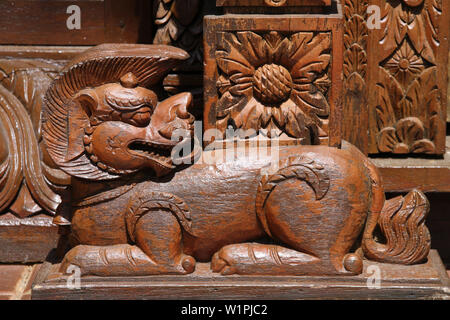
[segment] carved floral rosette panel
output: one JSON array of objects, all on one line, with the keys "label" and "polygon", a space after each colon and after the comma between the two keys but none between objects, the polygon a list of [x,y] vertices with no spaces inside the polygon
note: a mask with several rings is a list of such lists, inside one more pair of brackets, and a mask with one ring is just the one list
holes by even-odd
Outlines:
[{"label": "carved floral rosette panel", "polygon": [[449,2],[442,0],[372,0],[370,4],[379,6],[381,10],[381,23],[379,29],[372,29],[369,33],[369,58],[370,78],[369,101],[370,109],[369,130],[370,134],[369,153],[383,153],[406,154],[410,153],[433,154],[443,154],[445,150],[445,137],[447,70],[441,66],[447,66],[449,21],[448,16]]},{"label": "carved floral rosette panel", "polygon": [[[239,17],[233,25],[231,17],[215,19],[211,22],[207,19],[206,25],[218,30],[206,29],[205,86],[205,129],[218,129],[219,139],[242,138],[251,138],[255,136],[280,137],[285,141],[306,144],[323,144],[340,145],[340,130],[332,121],[333,114],[339,107],[339,99],[332,85],[341,86],[339,62],[341,55],[334,52],[334,43],[339,37],[326,18],[323,30],[313,25],[306,26],[308,19],[296,20],[295,14],[290,18],[296,28],[286,30],[281,26],[267,31],[267,26],[279,18],[273,17],[262,18],[248,17],[257,25],[266,22],[265,29],[240,28],[239,30],[228,30],[228,22],[232,26],[240,26]],[[229,136],[232,131],[235,137]]]}]

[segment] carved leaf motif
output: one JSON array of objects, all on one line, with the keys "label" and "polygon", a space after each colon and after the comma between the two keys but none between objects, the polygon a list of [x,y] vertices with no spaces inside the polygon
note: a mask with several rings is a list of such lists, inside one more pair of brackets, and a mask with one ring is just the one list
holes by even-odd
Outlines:
[{"label": "carved leaf motif", "polygon": [[[435,31],[435,24],[427,22],[426,11],[424,8],[418,14],[415,9],[408,6],[402,6],[399,2],[387,1],[382,13],[382,21],[383,35],[379,43],[384,47],[384,51],[388,55],[394,51],[397,45],[401,44],[407,34],[416,51],[420,53],[422,57],[432,64],[436,64],[435,56],[435,52],[430,43],[434,40],[431,36]],[[381,57],[383,61],[388,56]],[[429,2],[434,0],[427,1],[427,7]]]},{"label": "carved leaf motif", "polygon": [[330,54],[323,52],[329,50],[331,41],[330,34],[326,33],[321,33],[315,37],[312,33],[297,33],[292,36],[291,41],[294,46],[291,54],[288,55],[290,64],[295,63],[291,68],[291,74],[294,81],[298,79],[298,83],[307,83],[311,82],[317,73],[320,73],[327,68],[330,61]]},{"label": "carved leaf motif", "polygon": [[395,131],[395,128],[391,127],[384,127],[380,132],[378,138],[378,149],[382,152],[391,152],[393,151],[395,146],[398,142]]},{"label": "carved leaf motif", "polygon": [[366,51],[368,34],[368,30],[366,22],[367,18],[368,1],[364,0],[345,0],[344,5],[345,22],[344,31],[344,45],[345,49],[344,54],[343,68],[344,80],[344,103],[343,114],[345,126],[343,124],[342,138],[357,146],[365,152],[366,146],[366,140],[354,128],[365,127],[364,115],[360,108],[365,108],[367,97],[366,86],[367,56]]},{"label": "carved leaf motif", "polygon": [[[382,48],[380,58],[380,68],[378,72],[377,95],[378,99],[376,107],[379,149],[385,150],[391,147],[398,152],[403,152],[407,149],[411,152],[417,152],[430,153],[437,152],[435,145],[444,146],[445,125],[442,107],[436,59],[439,47],[439,27],[442,16],[442,0],[402,0],[398,1],[388,0],[382,10],[382,35],[378,41]],[[396,128],[396,137],[398,144],[387,146],[387,136],[382,128]],[[405,120],[409,118],[417,119],[418,123],[413,126],[407,126]],[[423,137],[416,136],[411,132],[416,132],[421,125],[423,129]],[[388,116],[394,110],[395,118]],[[382,69],[390,73],[388,77]]]},{"label": "carved leaf motif", "polygon": [[[396,48],[398,43],[400,43],[404,36],[404,29],[399,23],[399,19],[396,19],[396,15],[394,12],[394,10],[387,1],[384,6],[380,8],[381,10],[381,21],[382,35],[379,39],[379,44],[383,47],[385,52],[392,53]],[[385,57],[380,58],[384,59]]]},{"label": "carved leaf motif", "polygon": [[409,87],[405,94],[392,76],[380,68],[380,76],[381,80],[376,87],[378,91],[377,114],[378,127],[380,131],[378,135],[378,149],[382,152],[404,153],[413,152],[418,152],[431,153],[435,151],[435,144],[429,140],[431,136],[429,130],[426,131],[424,125],[428,126],[428,124],[422,122],[427,120],[430,115],[429,110],[439,110],[437,94],[433,88],[435,81],[435,67],[426,69]]},{"label": "carved leaf motif", "polygon": [[367,66],[367,56],[363,48],[358,44],[353,44],[345,51],[344,56],[344,63],[343,70],[345,78],[349,78],[354,72],[360,75],[360,77],[365,78],[366,74]]},{"label": "carved leaf motif", "polygon": [[0,212],[6,209],[14,199],[18,192],[23,178],[23,158],[20,156],[23,152],[23,144],[17,143],[15,141],[20,141],[21,133],[15,124],[18,123],[14,110],[9,100],[12,98],[10,93],[2,86],[0,86],[0,107],[2,112],[0,114],[0,121],[1,125],[0,130],[0,141],[2,145],[0,149],[2,152],[2,162],[0,165]]},{"label": "carved leaf motif", "polygon": [[365,48],[367,44],[368,32],[367,26],[365,20],[360,16],[353,16],[345,23],[344,42],[345,48],[349,48],[353,43],[358,43],[361,47]]},{"label": "carved leaf motif", "polygon": [[401,119],[397,124],[396,129],[397,135],[400,141],[408,145],[413,145],[414,141],[421,140],[424,135],[424,128],[422,123],[418,118],[411,117]]},{"label": "carved leaf motif", "polygon": [[422,139],[418,141],[415,141],[411,147],[411,151],[414,153],[418,153],[431,154],[435,152],[435,147],[434,143],[427,139]]},{"label": "carved leaf motif", "polygon": [[439,48],[440,42],[438,38],[439,30],[439,21],[441,17],[442,13],[442,0],[432,0],[427,3],[426,8],[427,12],[426,17],[427,29],[431,35],[432,43],[431,43],[434,47],[435,52],[438,46]]},{"label": "carved leaf motif", "polygon": [[413,44],[418,53],[420,51],[421,56],[429,62],[436,65],[437,61],[436,60],[434,51],[430,44],[430,37],[427,36],[428,33],[426,29],[425,19],[423,14],[415,16],[415,20],[413,24],[408,26],[407,33]]},{"label": "carved leaf motif", "polygon": [[228,114],[229,116],[232,111],[240,112],[244,108],[246,104],[246,100],[245,99],[241,99],[241,97],[232,95],[229,91],[228,91],[223,94],[223,95],[219,100],[217,106],[217,117],[220,118],[226,117]]},{"label": "carved leaf motif", "polygon": [[397,81],[387,72],[383,68],[379,68],[379,72],[380,80],[377,84],[376,88],[377,92],[376,93],[377,99],[376,103],[377,123],[378,129],[380,130],[385,127],[393,127],[396,122],[396,118],[402,118],[398,111],[398,104],[402,97],[403,97],[403,93],[401,88]]},{"label": "carved leaf motif", "polygon": [[4,76],[0,78],[0,82],[17,97],[27,110],[31,118],[37,139],[40,139],[40,132],[42,101],[46,90],[61,68],[60,64],[41,61],[38,60],[0,59],[0,69]]},{"label": "carved leaf motif", "polygon": [[353,15],[358,15],[364,18],[367,14],[368,1],[366,0],[345,0],[344,5],[344,11],[345,17],[348,21]]},{"label": "carved leaf motif", "polygon": [[406,90],[413,80],[417,78],[425,68],[425,64],[422,58],[409,43],[405,38],[400,47],[396,50],[390,59],[382,64],[383,67],[388,70],[393,77],[401,84],[404,90]]},{"label": "carved leaf motif", "polygon": [[424,139],[425,130],[422,122],[418,118],[412,117],[400,119],[396,124],[395,128],[391,127],[383,128],[378,135],[378,147],[381,152],[392,152],[398,154],[405,154],[410,152],[421,153],[435,153],[435,144],[431,141],[427,139]]},{"label": "carved leaf motif", "polygon": [[423,122],[429,117],[433,116],[439,113],[441,108],[440,103],[440,96],[439,91],[436,86],[436,67],[427,68],[416,80],[415,79],[409,87],[405,95],[399,102],[401,113],[399,114],[399,118],[414,116],[419,117]]}]

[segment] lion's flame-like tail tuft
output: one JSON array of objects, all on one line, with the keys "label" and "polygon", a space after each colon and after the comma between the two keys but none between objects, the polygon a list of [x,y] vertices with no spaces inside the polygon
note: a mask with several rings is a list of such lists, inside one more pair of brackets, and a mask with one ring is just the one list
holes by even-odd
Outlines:
[{"label": "lion's flame-like tail tuft", "polygon": [[362,245],[362,248],[366,257],[372,260],[383,262],[409,265],[419,263],[425,260],[430,250],[431,244],[430,234],[425,224],[425,219],[429,211],[429,202],[423,193],[417,190],[413,190],[404,197],[400,196],[386,201],[381,212],[378,217],[377,223],[381,231],[385,238],[384,244],[375,241],[373,237],[373,230],[366,229]]}]

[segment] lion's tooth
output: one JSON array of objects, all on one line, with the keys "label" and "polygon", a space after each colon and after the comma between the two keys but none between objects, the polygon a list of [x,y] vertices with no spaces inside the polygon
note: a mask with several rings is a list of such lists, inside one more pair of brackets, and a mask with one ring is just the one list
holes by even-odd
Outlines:
[{"label": "lion's tooth", "polygon": [[97,165],[99,167],[103,170],[106,170],[107,168],[107,166],[101,162],[98,162]]}]

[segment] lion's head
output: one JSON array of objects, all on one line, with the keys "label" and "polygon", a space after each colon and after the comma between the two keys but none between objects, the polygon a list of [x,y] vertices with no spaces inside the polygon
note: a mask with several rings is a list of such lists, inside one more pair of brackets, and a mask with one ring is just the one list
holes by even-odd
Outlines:
[{"label": "lion's head", "polygon": [[158,177],[175,169],[171,154],[176,144],[192,144],[194,117],[187,111],[192,103],[191,93],[181,93],[160,102],[152,87],[157,85],[170,69],[189,56],[182,50],[167,46],[137,45],[109,45],[99,46],[89,50],[70,63],[59,78],[51,85],[46,95],[46,102],[43,112],[43,136],[49,153],[53,160],[62,170],[75,177],[98,180],[113,179],[146,168],[151,168]]}]

